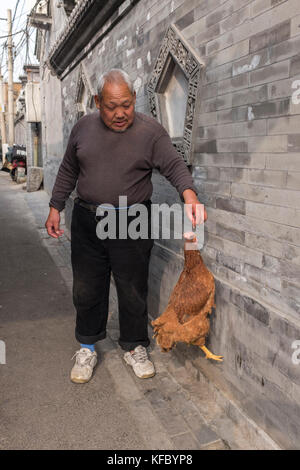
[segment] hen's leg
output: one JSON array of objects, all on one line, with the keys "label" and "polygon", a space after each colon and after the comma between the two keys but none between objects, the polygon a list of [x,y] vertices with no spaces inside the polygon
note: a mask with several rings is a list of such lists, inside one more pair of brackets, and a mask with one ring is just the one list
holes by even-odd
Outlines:
[{"label": "hen's leg", "polygon": [[211,352],[204,346],[200,346],[201,350],[202,349],[206,356],[206,358],[212,359],[218,361],[223,361],[223,356],[219,356],[215,355]]}]

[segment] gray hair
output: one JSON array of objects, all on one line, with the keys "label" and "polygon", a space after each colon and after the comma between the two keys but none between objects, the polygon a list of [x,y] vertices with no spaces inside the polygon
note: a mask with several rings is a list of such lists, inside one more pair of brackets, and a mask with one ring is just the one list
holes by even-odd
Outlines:
[{"label": "gray hair", "polygon": [[120,83],[125,82],[127,85],[131,93],[134,94],[134,86],[132,81],[130,77],[124,70],[116,68],[114,68],[107,72],[102,74],[99,79],[97,89],[99,100],[101,100],[103,87],[107,83]]}]

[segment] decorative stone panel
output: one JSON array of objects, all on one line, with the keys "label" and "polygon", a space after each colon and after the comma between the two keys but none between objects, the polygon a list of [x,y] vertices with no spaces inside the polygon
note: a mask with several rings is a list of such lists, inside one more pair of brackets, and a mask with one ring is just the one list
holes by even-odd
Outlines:
[{"label": "decorative stone panel", "polygon": [[[200,83],[201,68],[203,64],[200,60],[195,52],[183,37],[173,23],[168,29],[165,36],[152,73],[149,80],[147,89],[151,114],[168,130],[174,145],[178,152],[189,166],[192,162],[192,151],[194,120],[197,96]],[[178,104],[182,109],[180,111],[184,112],[184,124],[182,130],[181,135],[172,135],[171,117],[167,112],[167,102],[166,91],[172,79],[176,73],[178,85],[181,80],[180,75],[180,71],[186,82],[186,103],[182,98]],[[185,87],[182,82],[182,91]]]},{"label": "decorative stone panel", "polygon": [[86,114],[88,110],[93,108],[93,104],[94,100],[92,92],[86,75],[84,71],[82,63],[79,68],[75,99],[77,110],[76,118],[77,120],[81,117]]}]

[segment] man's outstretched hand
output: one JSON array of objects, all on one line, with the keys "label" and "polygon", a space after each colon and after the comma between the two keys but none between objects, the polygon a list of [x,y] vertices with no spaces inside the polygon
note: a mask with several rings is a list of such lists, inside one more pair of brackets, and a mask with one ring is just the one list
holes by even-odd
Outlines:
[{"label": "man's outstretched hand", "polygon": [[50,207],[50,210],[45,226],[49,235],[54,238],[58,238],[60,236],[64,233],[64,232],[65,231],[60,229],[60,214],[58,210],[53,207]]},{"label": "man's outstretched hand", "polygon": [[184,199],[185,207],[187,215],[194,227],[195,226],[204,222],[207,220],[207,214],[204,205],[198,200],[197,196],[193,190],[189,189],[183,191],[182,195]]}]

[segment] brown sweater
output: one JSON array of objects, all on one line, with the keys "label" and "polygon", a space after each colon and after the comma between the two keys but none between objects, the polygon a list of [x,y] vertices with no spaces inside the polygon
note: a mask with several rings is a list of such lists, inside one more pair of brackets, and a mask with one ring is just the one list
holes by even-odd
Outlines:
[{"label": "brown sweater", "polygon": [[60,211],[64,209],[66,200],[74,189],[77,181],[77,194],[83,200],[97,204],[109,203],[117,207],[119,203],[119,196],[127,196],[127,205],[142,202],[151,198],[153,188],[151,181],[152,169],[156,168],[166,177],[177,190],[181,197],[184,189],[192,189],[197,193],[192,177],[186,165],[175,149],[168,134],[162,125],[153,118],[136,111],[133,124],[122,133],[116,132],[107,127],[101,119],[99,110],[81,118],[74,126],[71,132],[65,154],[59,169],[49,205]]}]

